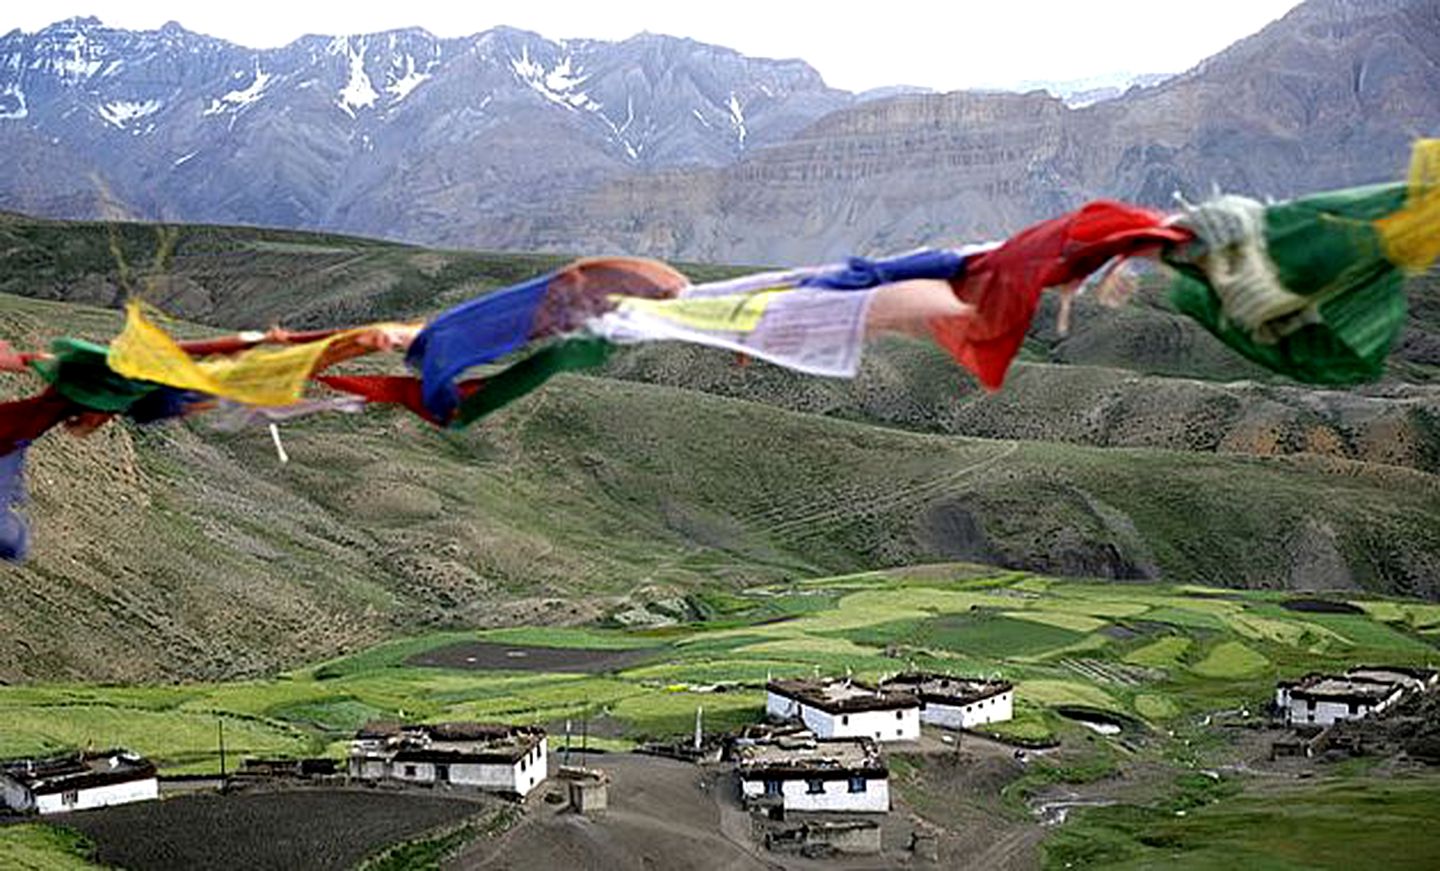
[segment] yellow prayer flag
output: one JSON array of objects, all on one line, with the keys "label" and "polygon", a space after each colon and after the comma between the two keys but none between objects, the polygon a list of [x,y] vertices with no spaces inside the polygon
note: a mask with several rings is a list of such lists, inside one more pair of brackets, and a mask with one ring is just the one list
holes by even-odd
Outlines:
[{"label": "yellow prayer flag", "polygon": [[768,305],[775,299],[777,294],[786,292],[789,288],[774,289],[719,296],[664,299],[650,299],[621,296],[610,296],[618,311],[634,311],[661,319],[679,326],[711,332],[751,332],[757,327]]},{"label": "yellow prayer flag", "polygon": [[255,348],[231,357],[197,361],[188,354],[165,332],[147,318],[142,303],[133,299],[126,306],[127,317],[125,328],[110,344],[107,363],[112,370],[127,377],[195,391],[252,405],[285,405],[300,401],[306,381],[330,346],[355,332],[340,333],[325,339],[281,348]]},{"label": "yellow prayer flag", "polygon": [[1411,271],[1425,271],[1440,255],[1440,138],[1416,141],[1413,149],[1406,205],[1400,210],[1374,223],[1387,257],[1392,263]]}]

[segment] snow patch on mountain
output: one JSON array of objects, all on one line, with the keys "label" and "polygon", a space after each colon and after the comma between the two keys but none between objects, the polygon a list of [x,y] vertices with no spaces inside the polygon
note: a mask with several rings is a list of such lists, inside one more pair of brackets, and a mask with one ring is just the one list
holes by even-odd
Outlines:
[{"label": "snow patch on mountain", "polygon": [[576,76],[572,70],[572,56],[566,56],[556,67],[545,74],[544,82],[547,88],[553,92],[560,93],[572,91],[587,80],[589,76]]},{"label": "snow patch on mountain", "polygon": [[417,72],[413,56],[407,55],[404,58],[404,65],[405,73],[386,87],[385,92],[391,96],[391,103],[401,102],[421,84],[432,77],[429,72]]},{"label": "snow patch on mountain", "polygon": [[732,125],[736,131],[739,145],[743,147],[747,136],[744,113],[736,94],[732,92],[729,97],[728,104]]},{"label": "snow patch on mountain", "polygon": [[380,98],[364,68],[364,62],[367,46],[362,42],[359,51],[354,50],[347,39],[344,44],[349,63],[349,78],[345,87],[340,91],[337,105],[351,117],[355,117],[355,108],[372,108]]},{"label": "snow patch on mountain", "polygon": [[528,46],[522,46],[521,58],[510,57],[510,67],[519,80],[553,104],[571,111],[582,109],[596,113],[602,106],[585,92],[578,89],[589,77],[578,74],[578,70],[574,68],[572,56],[567,55],[552,69],[547,69],[540,63],[530,57]]},{"label": "snow patch on mountain", "polygon": [[620,143],[631,160],[637,160],[639,156],[639,149],[625,135],[634,120],[633,98],[627,95],[627,113],[625,121],[618,125],[604,113],[598,104],[594,111],[595,115],[603,121],[610,130],[615,140]]},{"label": "snow patch on mountain", "polygon": [[150,116],[159,110],[162,105],[160,101],[152,99],[144,101],[111,101],[100,106],[97,111],[105,121],[120,129],[125,129],[128,124],[136,120]]},{"label": "snow patch on mountain", "polygon": [[263,95],[272,78],[271,74],[263,71],[257,62],[252,82],[246,88],[233,90],[213,100],[208,108],[201,113],[203,117],[226,111],[237,111],[259,100]]},{"label": "snow patch on mountain", "polygon": [[515,74],[525,82],[538,82],[543,78],[545,71],[543,67],[529,57],[528,46],[522,46],[522,56],[518,59],[512,57],[509,62]]},{"label": "snow patch on mountain", "polygon": [[16,85],[11,84],[0,88],[0,120],[17,120],[26,118],[29,113],[24,92]]}]

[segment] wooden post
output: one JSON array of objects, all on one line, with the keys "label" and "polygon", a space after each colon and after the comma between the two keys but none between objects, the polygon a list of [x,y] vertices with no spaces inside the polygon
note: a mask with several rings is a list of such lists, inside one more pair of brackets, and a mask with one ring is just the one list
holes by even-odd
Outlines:
[{"label": "wooden post", "polygon": [[224,741],[223,722],[223,717],[217,719],[217,724],[220,766],[220,776],[222,783],[222,789],[226,776],[226,754]]}]

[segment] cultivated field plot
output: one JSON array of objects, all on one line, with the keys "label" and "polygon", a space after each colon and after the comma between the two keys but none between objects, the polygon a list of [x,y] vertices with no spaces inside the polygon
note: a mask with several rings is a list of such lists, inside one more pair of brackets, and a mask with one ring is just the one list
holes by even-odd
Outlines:
[{"label": "cultivated field plot", "polygon": [[223,796],[198,795],[71,814],[48,821],[78,830],[95,843],[94,860],[103,865],[157,871],[204,868],[213,871],[302,868],[323,871],[348,869],[387,846],[495,808],[472,798],[390,793],[372,790],[317,790],[262,792]]},{"label": "cultivated field plot", "polygon": [[509,670],[547,672],[603,673],[634,665],[653,657],[655,649],[616,650],[508,645],[488,642],[462,642],[416,654],[405,661],[405,665],[484,671]]}]

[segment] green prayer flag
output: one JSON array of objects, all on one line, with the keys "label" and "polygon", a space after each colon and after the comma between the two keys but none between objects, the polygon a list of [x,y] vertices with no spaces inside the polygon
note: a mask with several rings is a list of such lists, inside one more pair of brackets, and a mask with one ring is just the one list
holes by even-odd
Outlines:
[{"label": "green prayer flag", "polygon": [[[1265,207],[1258,238],[1216,237],[1206,223],[1208,204],[1192,211],[1182,223],[1195,216],[1196,241],[1167,252],[1164,259],[1180,273],[1170,289],[1170,299],[1178,310],[1198,321],[1230,347],[1263,366],[1303,382],[1340,385],[1376,379],[1382,375],[1389,352],[1405,321],[1406,309],[1402,271],[1388,259],[1375,223],[1406,205],[1407,185],[1385,184],[1330,192]],[[1295,298],[1301,308],[1260,325],[1237,322],[1237,315],[1260,296],[1277,293]],[[1254,248],[1217,265],[1216,245],[1237,250]]]},{"label": "green prayer flag", "polygon": [[564,340],[551,345],[486,380],[482,386],[458,405],[451,427],[463,427],[534,391],[556,374],[598,367],[608,360],[615,346],[601,339],[584,338]]},{"label": "green prayer flag", "polygon": [[90,410],[115,413],[125,412],[138,400],[158,389],[160,384],[129,379],[111,370],[107,363],[108,348],[87,341],[71,338],[60,338],[52,343],[53,358],[32,360],[30,366],[61,395]]}]

